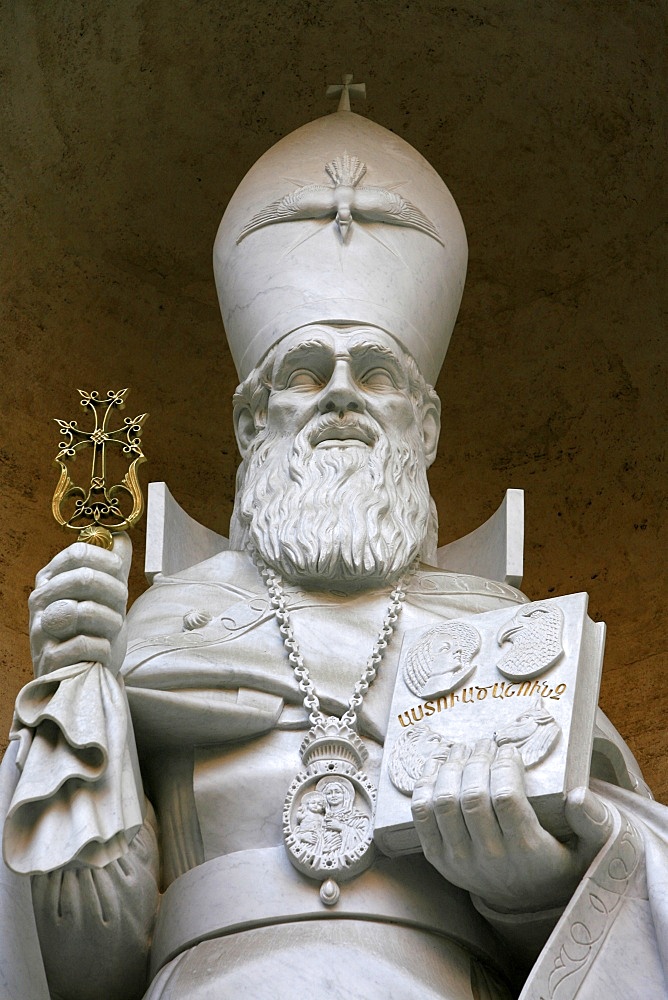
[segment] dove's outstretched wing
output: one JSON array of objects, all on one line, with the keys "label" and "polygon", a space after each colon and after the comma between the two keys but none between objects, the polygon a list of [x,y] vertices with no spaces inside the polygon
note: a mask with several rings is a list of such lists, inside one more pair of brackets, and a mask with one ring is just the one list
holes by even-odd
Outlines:
[{"label": "dove's outstretched wing", "polygon": [[277,223],[301,219],[320,219],[334,214],[336,210],[336,205],[334,197],[334,188],[323,185],[307,185],[296,190],[271,203],[253,217],[240,232],[236,240],[237,245],[250,233],[265,226]]},{"label": "dove's outstretched wing", "polygon": [[383,188],[366,186],[355,189],[352,208],[354,218],[358,217],[370,221],[382,222],[416,229],[430,236],[443,246],[443,242],[431,221],[417,208],[411,203],[396,193]]}]

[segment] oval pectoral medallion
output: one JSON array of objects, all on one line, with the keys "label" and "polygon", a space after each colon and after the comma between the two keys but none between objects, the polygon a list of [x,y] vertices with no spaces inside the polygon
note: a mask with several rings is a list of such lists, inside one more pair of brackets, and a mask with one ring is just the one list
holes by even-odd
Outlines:
[{"label": "oval pectoral medallion", "polygon": [[283,828],[285,844],[291,861],[296,868],[307,876],[322,881],[331,879],[345,881],[358,875],[370,865],[373,859],[373,818],[377,790],[363,771],[354,771],[343,762],[333,760],[320,762],[298,773],[291,784],[285,801],[283,813]]}]

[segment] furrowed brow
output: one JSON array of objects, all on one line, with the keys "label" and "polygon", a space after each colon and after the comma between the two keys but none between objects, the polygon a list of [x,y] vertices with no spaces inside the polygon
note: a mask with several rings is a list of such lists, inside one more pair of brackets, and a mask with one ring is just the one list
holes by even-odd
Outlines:
[{"label": "furrowed brow", "polygon": [[349,351],[350,355],[354,358],[368,354],[374,355],[392,361],[396,364],[401,365],[401,360],[393,350],[384,345],[371,341],[358,342],[350,346]]},{"label": "furrowed brow", "polygon": [[375,360],[389,366],[395,374],[400,375],[404,380],[406,377],[405,368],[402,359],[390,348],[372,341],[357,342],[349,348],[349,354],[354,359],[366,359],[372,364]]},{"label": "furrowed brow", "polygon": [[333,352],[330,344],[324,341],[313,339],[308,341],[304,341],[296,345],[288,350],[280,362],[274,373],[274,380],[279,381],[295,368],[295,366],[302,363],[308,367],[308,363],[313,361],[313,357],[314,351],[318,351],[321,355],[326,354],[333,357]]}]

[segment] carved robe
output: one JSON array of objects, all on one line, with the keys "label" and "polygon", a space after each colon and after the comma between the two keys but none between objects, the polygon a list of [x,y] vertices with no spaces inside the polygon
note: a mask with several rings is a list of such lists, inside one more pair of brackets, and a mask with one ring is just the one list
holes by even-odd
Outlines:
[{"label": "carved robe", "polygon": [[[341,903],[330,911],[320,903],[317,885],[292,869],[281,842],[281,806],[289,782],[299,768],[298,747],[308,722],[263,586],[246,554],[229,552],[171,578],[160,578],[131,610],[128,657],[123,670],[145,784],[158,816],[163,896],[152,946],[149,1000],[210,1000],[242,995],[250,997],[312,995],[420,998],[507,997],[507,985],[517,992],[546,938],[557,924],[523,989],[522,997],[599,998],[619,972],[621,943],[630,934],[643,968],[643,996],[667,996],[660,958],[665,932],[666,811],[634,793],[596,786],[615,810],[616,828],[563,913],[497,915],[444,881],[421,857],[377,860],[372,868],[343,888]],[[141,952],[150,940],[157,856],[150,819],[120,858],[110,861],[101,844],[98,877],[59,872],[33,878],[38,926],[51,988],[65,999],[133,998],[143,995]],[[377,634],[387,602],[386,591],[347,596],[293,591],[287,591],[294,628],[325,712],[342,713]],[[378,766],[403,630],[526,601],[513,587],[425,568],[411,581],[400,622],[360,716],[359,729],[370,750],[369,775]],[[24,879],[7,872],[6,879],[31,936]],[[85,854],[95,864],[96,836],[93,819]],[[91,970],[85,984],[75,958],[78,948]],[[56,794],[52,801],[57,823],[67,824]],[[10,997],[40,996],[35,985]],[[118,963],[123,952],[132,958],[125,969]],[[31,848],[29,836],[21,843],[27,857]],[[105,962],[104,949],[118,960]]]}]

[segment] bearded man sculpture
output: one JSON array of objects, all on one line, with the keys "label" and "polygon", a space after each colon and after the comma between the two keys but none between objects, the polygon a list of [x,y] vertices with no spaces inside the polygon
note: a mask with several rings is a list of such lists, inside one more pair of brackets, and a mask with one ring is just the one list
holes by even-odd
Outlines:
[{"label": "bearded man sculpture", "polygon": [[[391,859],[372,851],[373,800],[403,631],[527,602],[514,587],[437,568],[435,508],[426,481],[439,433],[439,403],[433,389],[459,305],[466,267],[466,238],[454,200],[431,166],[401,139],[358,115],[342,110],[299,129],[275,146],[250,170],[228,207],[216,241],[214,264],[228,340],[242,381],[234,397],[234,422],[242,458],[229,549],[176,573],[160,573],[124,622],[129,541],[118,536],[111,552],[78,543],[63,551],[39,575],[31,603],[31,640],[37,678],[18,698],[15,739],[5,763],[4,895],[9,911],[2,968],[8,997],[84,1000],[365,997],[382,1000],[536,997],[667,996],[662,961],[665,951],[664,811],[645,796],[631,757],[608,723],[601,722],[601,740],[632,775],[623,789],[593,778],[592,787],[569,793],[565,808],[571,836],[556,839],[541,826],[524,792],[522,761],[515,747],[483,740],[429,760],[413,794],[413,814],[423,853]],[[71,669],[85,660],[102,664],[84,683]]]}]

